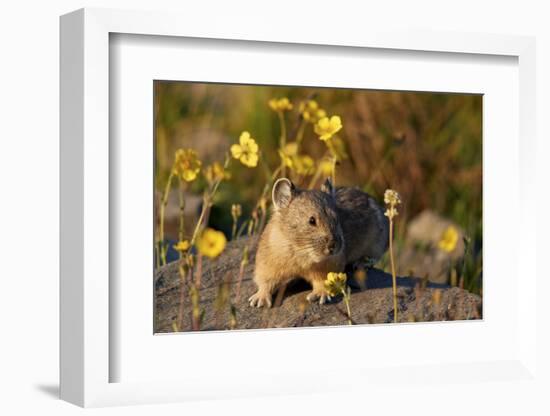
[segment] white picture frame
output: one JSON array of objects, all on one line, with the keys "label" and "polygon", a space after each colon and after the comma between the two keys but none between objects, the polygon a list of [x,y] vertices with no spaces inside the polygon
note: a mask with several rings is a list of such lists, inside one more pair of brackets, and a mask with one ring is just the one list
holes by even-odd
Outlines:
[{"label": "white picture frame", "polygon": [[[403,381],[396,387],[401,392],[411,392],[436,382],[449,382],[449,376],[440,376],[443,369],[462,384],[505,381],[515,388],[529,388],[535,391],[542,387],[536,361],[537,332],[536,315],[536,271],[533,259],[536,219],[529,208],[534,206],[534,185],[530,178],[534,177],[535,107],[535,43],[533,38],[503,35],[415,32],[383,32],[366,29],[359,37],[352,31],[327,32],[322,29],[303,31],[299,28],[287,28],[282,32],[277,24],[254,25],[242,33],[235,32],[235,23],[221,19],[210,25],[204,25],[204,19],[185,19],[178,14],[92,9],[83,9],[61,17],[61,244],[61,337],[60,341],[61,379],[60,398],[84,407],[284,394],[301,394],[337,391],[352,391],[366,385],[383,395],[396,377]],[[181,379],[132,382],[113,382],[111,367],[120,359],[111,347],[110,312],[117,308],[109,294],[114,290],[110,285],[109,227],[113,225],[109,207],[110,172],[113,168],[109,150],[110,125],[109,120],[110,81],[109,60],[111,34],[118,34],[278,43],[283,50],[286,44],[313,45],[329,45],[333,48],[345,48],[420,51],[441,54],[467,54],[474,59],[478,55],[500,55],[516,58],[519,70],[518,141],[518,205],[513,207],[522,219],[517,228],[518,238],[512,248],[514,260],[509,273],[517,284],[518,264],[522,264],[522,283],[517,285],[514,313],[517,344],[497,360],[480,361],[452,360],[435,363],[418,362],[416,366],[404,367],[381,361],[378,367],[360,368],[325,369],[319,374],[308,374],[306,370],[298,368],[290,374],[286,368],[277,373],[267,371],[264,380],[248,379],[245,369],[242,375],[222,374],[215,380],[205,374],[194,373]],[[327,333],[317,331],[314,336],[321,340]],[[332,377],[330,383],[324,382],[320,374]],[[497,388],[486,393],[497,395]]]}]

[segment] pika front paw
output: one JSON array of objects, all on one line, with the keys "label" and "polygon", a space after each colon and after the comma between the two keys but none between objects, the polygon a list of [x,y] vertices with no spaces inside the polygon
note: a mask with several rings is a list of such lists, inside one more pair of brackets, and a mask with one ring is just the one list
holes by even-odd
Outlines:
[{"label": "pika front paw", "polygon": [[248,300],[251,307],[257,307],[259,308],[265,306],[269,309],[272,305],[271,295],[270,293],[258,291],[258,292],[251,296]]},{"label": "pika front paw", "polygon": [[331,298],[327,293],[326,291],[322,290],[312,290],[307,296],[306,298],[308,302],[314,302],[318,300],[320,305],[325,304],[326,302],[331,300]]}]

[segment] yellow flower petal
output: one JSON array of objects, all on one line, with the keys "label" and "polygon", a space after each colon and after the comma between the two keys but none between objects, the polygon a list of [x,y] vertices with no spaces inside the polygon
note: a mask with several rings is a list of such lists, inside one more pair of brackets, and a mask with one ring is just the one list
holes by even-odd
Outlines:
[{"label": "yellow flower petal", "polygon": [[258,162],[259,157],[258,154],[259,150],[259,146],[251,136],[249,132],[245,131],[240,134],[239,141],[240,145],[236,144],[232,145],[230,149],[233,157],[241,161],[245,166],[252,167],[256,167]]},{"label": "yellow flower petal", "polygon": [[189,249],[190,245],[189,241],[186,240],[178,242],[175,246],[174,244],[174,249],[181,252],[187,251]]},{"label": "yellow flower petal", "polygon": [[320,162],[320,167],[321,171],[323,174],[323,176],[331,176],[333,173],[334,164],[333,160],[325,159]]},{"label": "yellow flower petal", "polygon": [[295,142],[291,142],[286,144],[283,150],[284,153],[289,156],[293,156],[297,155],[298,148],[298,144]]},{"label": "yellow flower petal", "polygon": [[258,145],[255,141],[251,139],[251,140],[248,144],[248,148],[249,152],[254,153],[258,153],[259,149],[259,147]]},{"label": "yellow flower petal", "polygon": [[270,99],[268,103],[269,107],[274,111],[277,111],[277,100],[275,99]]},{"label": "yellow flower petal", "polygon": [[270,99],[268,102],[269,107],[274,111],[279,112],[288,111],[292,109],[293,107],[292,103],[290,102],[288,98],[284,97],[283,98],[277,99]]},{"label": "yellow flower petal", "polygon": [[324,283],[325,290],[327,291],[330,296],[336,296],[337,294],[344,293],[346,289],[347,274],[341,273],[329,272],[326,279]]},{"label": "yellow flower petal", "polygon": [[173,167],[173,173],[177,175],[179,178],[184,180],[188,182],[193,181],[197,177],[202,165],[202,163],[198,158],[197,152],[192,149],[178,149],[175,154],[175,159]]},{"label": "yellow flower petal", "polygon": [[185,181],[190,182],[197,178],[197,174],[198,172],[190,170],[187,170],[182,173],[182,177]]},{"label": "yellow flower petal", "polygon": [[323,131],[328,129],[330,125],[330,121],[329,121],[328,117],[322,117],[324,118],[320,119],[317,126],[319,130],[323,130]]},{"label": "yellow flower petal", "polygon": [[330,120],[330,128],[332,132],[332,134],[334,134],[339,131],[342,127],[341,119],[340,117],[335,115],[336,116],[332,116]]},{"label": "yellow flower petal", "polygon": [[246,146],[246,145],[250,140],[250,133],[247,131],[243,131],[240,136],[239,139],[241,146]]},{"label": "yellow flower petal", "polygon": [[459,238],[459,234],[455,227],[449,226],[444,232],[438,244],[438,247],[445,252],[450,253],[455,250]]},{"label": "yellow flower petal", "polygon": [[302,175],[311,175],[315,172],[314,165],[315,165],[314,161],[310,156],[306,155],[300,156],[295,156],[293,162],[295,166],[295,170],[297,174]]},{"label": "yellow flower petal", "polygon": [[241,146],[237,144],[233,144],[230,149],[232,156],[237,159],[241,157],[242,153],[242,149]]},{"label": "yellow flower petal", "polygon": [[315,133],[320,136],[320,140],[326,141],[330,139],[335,134],[342,129],[342,125],[341,118],[335,115],[330,118],[326,117],[321,118],[315,125],[314,128]]},{"label": "yellow flower petal", "polygon": [[245,165],[249,167],[256,167],[259,159],[257,154],[251,153],[246,153],[241,156],[240,161]]},{"label": "yellow flower petal", "polygon": [[197,241],[197,248],[200,254],[211,258],[215,258],[221,254],[225,248],[227,241],[226,236],[221,232],[210,228],[206,228],[201,235]]},{"label": "yellow flower petal", "polygon": [[282,163],[286,166],[290,168],[294,167],[293,166],[293,162],[292,157],[288,155],[283,151],[282,152],[279,148],[278,152],[280,156]]},{"label": "yellow flower petal", "polygon": [[212,183],[224,180],[230,178],[230,173],[224,169],[224,167],[217,161],[207,167],[204,172],[204,175],[209,183]]}]

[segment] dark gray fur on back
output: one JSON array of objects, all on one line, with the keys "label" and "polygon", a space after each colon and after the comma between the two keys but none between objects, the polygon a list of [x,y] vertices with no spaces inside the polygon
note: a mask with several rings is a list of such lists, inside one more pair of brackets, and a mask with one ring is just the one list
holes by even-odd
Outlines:
[{"label": "dark gray fur on back", "polygon": [[355,187],[337,187],[335,191],[336,204],[341,224],[345,238],[346,254],[346,259],[348,263],[367,257],[377,260],[382,256],[387,249],[388,243],[388,231],[389,225],[387,217],[384,216],[383,208],[371,196]]}]

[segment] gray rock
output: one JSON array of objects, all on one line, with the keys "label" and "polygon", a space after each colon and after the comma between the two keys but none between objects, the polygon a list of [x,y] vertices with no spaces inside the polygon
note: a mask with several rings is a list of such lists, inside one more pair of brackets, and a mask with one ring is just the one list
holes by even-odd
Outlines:
[{"label": "gray rock", "polygon": [[[456,224],[451,221],[440,216],[432,211],[426,210],[411,220],[408,225],[404,244],[397,256],[397,269],[403,273],[421,277],[437,283],[448,283],[452,266],[457,265],[464,255],[465,250],[464,237],[464,231]],[[458,234],[458,238],[455,249],[449,253],[438,248],[438,244],[448,227],[454,227]]]},{"label": "gray rock", "polygon": [[[287,287],[283,295],[274,296],[275,307],[268,309],[260,309],[249,307],[247,300],[256,290],[252,277],[256,242],[245,239],[240,239],[228,243],[224,253],[213,261],[203,259],[200,289],[200,308],[203,315],[200,328],[204,330],[268,328],[344,325],[348,324],[345,304],[340,296],[326,305],[310,304],[305,300],[310,287],[303,281],[299,280]],[[398,322],[481,319],[481,297],[458,288],[426,282],[416,278],[398,277]],[[180,308],[180,300],[183,294],[183,317],[180,329],[186,331],[192,328],[192,311],[189,281],[181,285],[177,261],[158,269],[155,276],[155,332],[173,332]],[[392,276],[377,269],[369,269],[364,285],[360,285],[350,278],[349,283],[353,288],[350,303],[353,324],[393,323]],[[249,264],[245,267],[238,298],[237,294],[238,278],[243,249],[246,244],[250,244]]]}]

